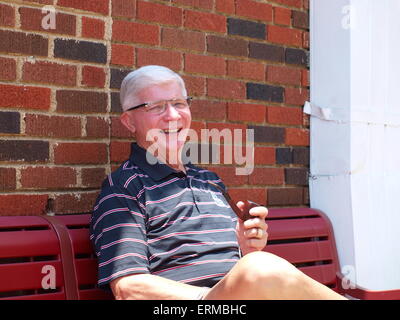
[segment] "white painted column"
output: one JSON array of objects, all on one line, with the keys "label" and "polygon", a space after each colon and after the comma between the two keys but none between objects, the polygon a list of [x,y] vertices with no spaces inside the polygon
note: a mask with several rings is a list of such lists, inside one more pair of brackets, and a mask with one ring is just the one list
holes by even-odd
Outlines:
[{"label": "white painted column", "polygon": [[311,58],[310,63],[311,103],[305,105],[305,112],[311,114],[311,132],[310,193],[311,207],[320,209],[328,215],[333,224],[341,265],[345,274],[357,284],[371,290],[400,289],[400,179],[400,18],[400,0],[311,0],[310,12]]}]

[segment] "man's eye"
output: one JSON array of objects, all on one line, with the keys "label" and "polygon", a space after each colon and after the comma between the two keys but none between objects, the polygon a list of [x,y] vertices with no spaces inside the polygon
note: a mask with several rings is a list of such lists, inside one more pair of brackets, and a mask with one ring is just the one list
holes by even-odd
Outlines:
[{"label": "man's eye", "polygon": [[156,112],[154,113],[160,112],[162,111],[164,107],[163,104],[155,104],[157,105],[153,105],[149,106],[147,110],[150,112]]},{"label": "man's eye", "polygon": [[174,101],[173,106],[176,108],[184,108],[186,105],[186,101],[182,100],[176,100],[178,101]]}]

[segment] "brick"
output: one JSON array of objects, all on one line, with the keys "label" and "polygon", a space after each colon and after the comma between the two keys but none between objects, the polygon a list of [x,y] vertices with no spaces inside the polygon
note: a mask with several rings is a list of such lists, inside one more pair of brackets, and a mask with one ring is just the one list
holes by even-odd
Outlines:
[{"label": "brick", "polygon": [[75,186],[77,182],[76,172],[75,169],[67,167],[29,167],[21,169],[21,178],[20,180],[22,189],[60,189],[71,188]]},{"label": "brick", "polygon": [[161,35],[161,44],[166,47],[177,49],[177,48],[181,49],[185,49],[197,51],[204,51],[206,47],[205,44],[205,34],[201,32],[176,29],[167,28],[163,28]]},{"label": "brick", "polygon": [[294,27],[296,28],[309,29],[309,16],[308,12],[293,10],[292,13],[293,28]]},{"label": "brick", "polygon": [[285,168],[285,183],[288,185],[308,185],[308,169],[306,168]]},{"label": "brick", "polygon": [[76,117],[52,116],[45,115],[31,114],[26,114],[24,119],[25,123],[25,133],[30,136],[33,136],[49,138],[77,138],[81,137],[81,122],[80,118]]},{"label": "brick", "polygon": [[207,52],[220,54],[232,56],[237,56],[248,57],[248,41],[240,39],[232,39],[230,38],[211,35],[207,35]]},{"label": "brick", "polygon": [[266,37],[266,25],[263,23],[259,23],[251,21],[239,19],[232,18],[228,18],[228,35],[237,35],[264,40]]},{"label": "brick", "polygon": [[283,62],[284,60],[284,56],[285,50],[283,47],[279,46],[271,45],[262,43],[250,42],[249,45],[249,57],[251,58],[277,62]]},{"label": "brick", "polygon": [[196,8],[200,8],[210,10],[213,8],[213,0],[172,0],[174,3]]},{"label": "brick", "polygon": [[41,83],[45,83],[63,86],[75,86],[77,77],[77,70],[75,66],[63,64],[54,63],[45,61],[37,61],[33,63],[29,62],[24,62],[22,71],[23,73],[22,80],[26,82]]},{"label": "brick", "polygon": [[310,188],[306,187],[304,188],[303,189],[303,202],[305,205],[309,205],[310,198],[309,195],[309,189]]},{"label": "brick", "polygon": [[34,194],[36,195],[14,194],[4,194],[0,196],[0,215],[18,216],[25,215],[40,215],[45,213],[46,207],[48,199],[48,195]]},{"label": "brick", "polygon": [[202,166],[204,167],[211,171],[216,173],[221,179],[227,187],[235,186],[239,186],[243,185],[248,184],[248,176],[246,175],[236,175],[236,167],[228,166],[214,166],[208,165],[210,166]]},{"label": "brick", "polygon": [[259,204],[260,205],[265,206],[267,201],[265,188],[230,188],[229,191],[229,195],[233,200],[235,204],[239,201],[249,200]]},{"label": "brick", "polygon": [[191,10],[185,10],[185,20],[184,25],[186,28],[205,31],[217,32],[222,33],[226,33],[227,28],[226,25],[226,17],[216,14],[212,13],[195,11]]},{"label": "brick", "polygon": [[67,90],[57,90],[56,94],[57,108],[57,112],[76,113],[82,113],[82,114],[94,112],[95,113],[102,113],[106,112],[107,108],[108,98],[106,93],[100,92],[87,91]]},{"label": "brick", "polygon": [[79,192],[63,194],[56,194],[54,197],[54,214],[66,214],[87,213],[91,213],[97,197],[99,192],[95,192]]},{"label": "brick", "polygon": [[302,125],[303,118],[302,116],[303,114],[302,109],[298,108],[291,107],[273,106],[269,106],[267,110],[267,122],[271,124],[279,124],[298,125]]},{"label": "brick", "polygon": [[259,126],[249,125],[248,128],[254,130],[254,139],[256,143],[284,143],[285,141],[285,128],[277,127]]},{"label": "brick", "polygon": [[309,148],[306,148],[296,147],[294,148],[293,149],[293,162],[294,164],[309,165],[310,161],[310,152]]},{"label": "brick", "polygon": [[14,168],[0,168],[0,191],[4,191],[15,190],[16,188],[16,169]]},{"label": "brick", "polygon": [[136,52],[137,58],[137,66],[140,67],[146,65],[162,65],[167,67],[175,71],[181,70],[182,66],[182,55],[179,51],[165,50],[161,50],[149,48],[137,48]]},{"label": "brick", "polygon": [[[219,122],[207,122],[207,130],[200,132],[200,136],[202,144],[218,144],[222,145],[226,144],[228,145],[232,144],[242,148],[242,150],[238,150],[244,154],[247,152],[244,148],[247,142],[246,140],[247,138],[246,125],[244,124],[223,123]],[[219,149],[219,154],[223,156],[225,153],[223,149]],[[235,150],[231,149],[231,153]]]},{"label": "brick", "polygon": [[202,129],[206,129],[206,123],[204,121],[200,121],[192,120],[191,125],[191,129],[192,129],[196,131],[198,137],[201,137],[201,131]]},{"label": "brick", "polygon": [[139,19],[148,22],[152,22],[169,25],[181,26],[183,21],[183,10],[180,8],[167,5],[147,2],[141,1],[137,1],[137,19]]},{"label": "brick", "polygon": [[269,26],[268,27],[268,41],[275,43],[299,47],[302,46],[302,33],[300,30],[288,28],[287,27],[275,26],[271,25]]},{"label": "brick", "polygon": [[42,13],[42,9],[37,9],[24,7],[20,7],[19,11],[21,23],[21,30],[28,30],[53,33],[69,35],[76,35],[76,16],[68,14],[61,13],[56,11],[54,29],[51,24],[47,25],[48,21],[45,19],[48,13],[49,12]]},{"label": "brick", "polygon": [[264,147],[256,146],[254,150],[254,164],[257,165],[270,165],[275,164],[276,159],[275,158],[275,148],[269,147]]},{"label": "brick", "polygon": [[302,8],[302,1],[304,0],[271,0],[269,1],[273,2],[287,6],[291,7]]},{"label": "brick", "polygon": [[131,147],[131,142],[119,141],[111,141],[110,146],[110,161],[114,163],[121,163],[129,158]]},{"label": "brick", "polygon": [[110,128],[109,121],[107,118],[95,117],[87,117],[86,126],[86,136],[90,138],[109,138],[110,134]]},{"label": "brick", "polygon": [[222,76],[226,74],[226,66],[225,59],[221,57],[211,56],[200,55],[187,53],[184,60],[185,64],[184,71],[191,73],[200,73],[207,74],[218,75]]},{"label": "brick", "polygon": [[116,138],[130,138],[130,139],[134,137],[134,134],[127,129],[121,122],[119,117],[112,117],[111,120],[111,137]]},{"label": "brick", "polygon": [[136,16],[136,0],[112,0],[111,7],[112,5],[112,16],[114,17],[118,16],[120,17],[131,18],[135,18]]},{"label": "brick", "polygon": [[198,77],[185,75],[181,77],[184,79],[184,80],[187,91],[189,96],[204,96],[206,93],[206,79],[203,77]]},{"label": "brick", "polygon": [[292,11],[289,9],[281,7],[274,7],[274,23],[277,25],[283,25],[290,26],[291,22],[291,19]]},{"label": "brick", "polygon": [[267,66],[267,81],[272,83],[283,84],[296,85],[300,85],[302,81],[302,70],[298,68],[293,68],[285,66],[280,66],[270,65],[272,66]]},{"label": "brick", "polygon": [[0,112],[0,133],[11,134],[19,134],[20,132],[20,114],[17,112]]},{"label": "brick", "polygon": [[13,7],[4,4],[0,4],[0,26],[4,26],[13,27],[15,24],[15,11]]},{"label": "brick", "polygon": [[232,77],[248,79],[254,80],[265,81],[265,66],[263,63],[232,60],[228,60],[227,70],[227,74]]},{"label": "brick", "polygon": [[160,27],[155,25],[143,24],[135,22],[126,21],[118,20],[114,20],[112,27],[112,40],[117,41],[132,43],[139,43],[151,45],[158,45],[160,37]]},{"label": "brick", "polygon": [[308,65],[308,55],[306,51],[300,49],[286,48],[285,53],[285,62],[289,64],[298,65],[307,67]]},{"label": "brick", "polygon": [[289,164],[293,163],[293,149],[291,148],[276,148],[276,160],[277,164]]},{"label": "brick", "polygon": [[131,72],[131,70],[117,69],[112,68],[111,71],[110,88],[115,89],[120,89],[121,84],[126,75]]},{"label": "brick", "polygon": [[301,205],[303,202],[303,188],[269,188],[267,192],[268,206],[278,206]]},{"label": "brick", "polygon": [[231,99],[246,99],[246,87],[244,82],[233,80],[220,79],[216,79],[209,78],[207,81],[207,94],[212,97],[226,98]]},{"label": "brick", "polygon": [[29,55],[38,56],[48,56],[48,39],[45,38],[39,35],[35,35],[16,32],[5,30],[0,30],[0,52],[13,53]]},{"label": "brick", "polygon": [[92,66],[84,66],[82,69],[82,85],[89,87],[91,87],[104,88],[106,79],[106,73],[105,69]]},{"label": "brick", "polygon": [[134,56],[135,58],[134,51],[135,51],[133,46],[129,45],[119,44],[112,44],[111,64],[127,66],[132,67],[134,63]]},{"label": "brick", "polygon": [[98,13],[104,15],[108,15],[109,9],[109,0],[88,0],[84,1],[78,0],[58,0],[57,5],[63,7],[69,7],[85,11],[93,12]]},{"label": "brick", "polygon": [[307,87],[311,86],[310,85],[309,74],[309,70],[302,70],[302,78],[301,82],[302,86]]},{"label": "brick", "polygon": [[255,122],[264,122],[265,117],[266,113],[266,108],[264,105],[229,102],[228,105],[228,120],[232,121]]},{"label": "brick", "polygon": [[286,135],[285,142],[287,145],[300,146],[309,146],[310,143],[309,130],[300,128],[285,128],[286,132]]},{"label": "brick", "polygon": [[54,56],[57,58],[62,58],[70,60],[74,60],[90,62],[106,64],[107,60],[107,50],[104,44],[85,41],[68,40],[60,39],[54,39]]},{"label": "brick", "polygon": [[283,102],[284,87],[265,85],[266,84],[250,83],[246,83],[246,95],[248,99],[259,100],[269,101],[276,102]]},{"label": "brick", "polygon": [[103,164],[107,163],[107,145],[104,143],[57,143],[54,148],[54,160],[55,164]]},{"label": "brick", "polygon": [[284,183],[284,170],[281,168],[254,168],[253,172],[249,175],[249,184],[252,185],[280,185]]},{"label": "brick", "polygon": [[0,107],[17,107],[27,109],[33,109],[48,110],[50,107],[50,101],[51,89],[45,88],[25,86],[20,86],[6,85],[0,84]]},{"label": "brick", "polygon": [[235,0],[216,0],[215,6],[217,11],[229,14],[234,14],[235,12]]},{"label": "brick", "polygon": [[123,110],[122,109],[120,102],[120,97],[119,92],[111,92],[111,112],[115,113],[119,113]]},{"label": "brick", "polygon": [[305,49],[309,49],[310,47],[310,33],[308,32],[303,32],[303,40],[302,47]]},{"label": "brick", "polygon": [[285,102],[286,104],[303,106],[306,101],[309,100],[309,91],[308,89],[300,88],[292,88],[286,87],[285,90]]},{"label": "brick", "polygon": [[250,18],[267,22],[272,22],[272,13],[273,15],[272,5],[265,3],[261,3],[256,1],[246,0],[236,0],[236,15]]},{"label": "brick", "polygon": [[0,57],[0,80],[11,81],[17,80],[16,79],[16,60],[7,58]]},{"label": "brick", "polygon": [[45,162],[49,160],[49,143],[45,141],[25,140],[0,140],[0,161],[14,161],[37,162]]},{"label": "brick", "polygon": [[223,121],[226,117],[226,103],[222,102],[203,100],[199,100],[195,99],[191,105],[191,109],[192,119],[219,120]]},{"label": "brick", "polygon": [[105,30],[105,23],[103,20],[92,18],[86,17],[82,17],[82,37],[98,39],[102,39],[104,38]]},{"label": "brick", "polygon": [[103,181],[106,177],[106,173],[105,168],[82,168],[81,172],[82,184],[85,187],[95,188],[100,189],[101,186]]}]

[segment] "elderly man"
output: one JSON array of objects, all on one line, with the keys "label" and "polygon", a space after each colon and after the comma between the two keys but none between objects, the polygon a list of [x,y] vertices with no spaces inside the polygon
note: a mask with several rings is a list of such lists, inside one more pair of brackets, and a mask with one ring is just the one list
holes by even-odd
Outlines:
[{"label": "elderly man", "polygon": [[[91,236],[98,258],[98,286],[111,289],[116,299],[337,299],[341,296],[305,275],[285,260],[260,250],[267,244],[267,226],[265,222],[267,211],[266,207],[255,207],[250,210],[251,218],[245,221],[238,219],[220,191],[225,186],[216,174],[183,161],[182,152],[191,122],[190,101],[182,78],[170,69],[159,66],[145,66],[127,75],[122,84],[120,95],[123,111],[121,118],[123,125],[135,135],[136,142],[132,144],[131,157],[105,180],[95,206],[91,222]],[[238,207],[244,211],[244,202],[238,202]]]}]

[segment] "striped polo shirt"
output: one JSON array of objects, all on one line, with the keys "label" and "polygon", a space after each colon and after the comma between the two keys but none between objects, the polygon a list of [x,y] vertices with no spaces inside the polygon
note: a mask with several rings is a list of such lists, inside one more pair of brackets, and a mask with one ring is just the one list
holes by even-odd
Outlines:
[{"label": "striped polo shirt", "polygon": [[194,285],[211,287],[223,277],[239,259],[239,250],[235,229],[237,218],[219,190],[207,182],[213,182],[225,188],[219,177],[213,172],[199,168],[190,163],[185,165],[186,173],[178,171],[163,163],[148,162],[146,156],[153,157],[145,150],[133,142],[130,158],[105,179],[93,211],[90,227],[90,235],[98,260],[98,285],[107,289],[110,281],[119,277],[134,274],[143,273],[156,275],[177,281]]}]

